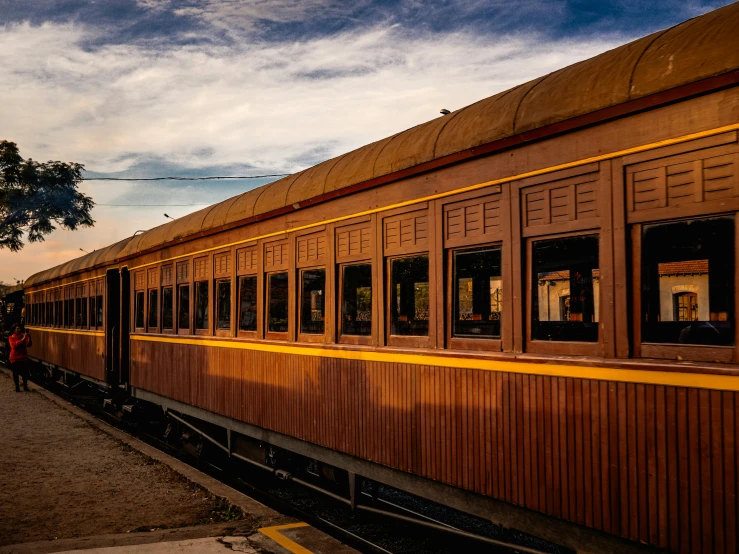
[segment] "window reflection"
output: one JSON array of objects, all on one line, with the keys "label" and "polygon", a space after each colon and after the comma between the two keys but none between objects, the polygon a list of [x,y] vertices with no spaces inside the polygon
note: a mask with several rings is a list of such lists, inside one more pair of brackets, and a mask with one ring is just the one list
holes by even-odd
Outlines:
[{"label": "window reflection", "polygon": [[257,276],[240,277],[240,294],[239,292],[240,302],[239,330],[244,331],[257,331]]},{"label": "window reflection", "polygon": [[300,333],[323,334],[325,327],[324,307],[325,289],[325,284],[326,278],[324,269],[317,269],[313,270],[306,270],[301,272],[301,296],[302,300]]},{"label": "window reflection", "polygon": [[288,331],[288,274],[285,272],[268,275],[268,332],[285,333]]},{"label": "window reflection", "polygon": [[144,304],[145,299],[143,291],[137,291],[135,295],[135,328],[143,328],[145,321],[145,309]]},{"label": "window reflection", "polygon": [[185,330],[189,331],[190,327],[190,314],[189,310],[190,306],[189,293],[190,292],[189,285],[178,285],[178,330]]},{"label": "window reflection", "polygon": [[208,282],[206,281],[195,282],[195,300],[196,304],[195,309],[195,328],[198,330],[207,330],[209,322],[208,303]]},{"label": "window reflection", "polygon": [[341,309],[342,325],[341,330],[343,335],[354,335],[367,336],[371,335],[372,317],[372,264],[354,264],[342,266],[342,290]]},{"label": "window reflection", "polygon": [[390,291],[391,325],[391,335],[427,336],[429,328],[429,259],[427,255],[392,259],[390,263],[391,281]]},{"label": "window reflection", "polygon": [[598,235],[585,236],[539,241],[534,242],[532,246],[533,280],[532,303],[532,339],[537,340],[598,342],[599,298]]},{"label": "window reflection", "polygon": [[173,329],[173,291],[171,287],[162,288],[162,328],[169,330]]},{"label": "window reflection", "polygon": [[231,302],[231,280],[225,281],[217,281],[217,328],[220,330],[230,330]]},{"label": "window reflection", "polygon": [[480,250],[455,252],[453,259],[454,288],[453,295],[453,335],[460,337],[500,337],[500,325],[502,310],[501,252],[499,248]]},{"label": "window reflection", "polygon": [[158,290],[154,289],[149,291],[149,308],[148,327],[152,330],[156,331],[158,323]]},{"label": "window reflection", "polygon": [[643,342],[716,345],[730,345],[734,343],[733,321],[734,275],[734,221],[732,217],[701,219],[645,226],[643,231],[642,262]]}]

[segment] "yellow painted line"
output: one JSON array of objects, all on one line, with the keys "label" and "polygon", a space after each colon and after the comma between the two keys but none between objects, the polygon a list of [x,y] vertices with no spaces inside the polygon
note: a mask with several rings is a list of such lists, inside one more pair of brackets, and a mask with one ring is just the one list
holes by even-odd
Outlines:
[{"label": "yellow painted line", "polygon": [[305,527],[309,527],[309,524],[302,522],[284,525],[262,528],[258,529],[258,531],[289,551],[295,554],[313,554],[312,552],[290,539],[283,535],[280,531]]},{"label": "yellow painted line", "polygon": [[262,239],[270,238],[323,225],[344,221],[358,217],[364,216],[443,198],[517,180],[523,179],[612,159],[693,140],[707,137],[739,129],[739,123],[690,134],[587,158],[484,182],[444,192],[350,214],[305,225],[252,237],[218,246],[135,266],[130,271],[157,264],[197,255]]},{"label": "yellow painted line", "polygon": [[229,340],[184,338],[149,335],[131,335],[131,340],[144,342],[167,343],[264,352],[325,358],[386,363],[398,363],[427,366],[501,372],[508,373],[647,384],[732,391],[739,392],[739,376],[650,370],[595,367],[513,361],[447,356],[399,353],[388,351],[366,350],[342,350],[326,348],[302,347]]},{"label": "yellow painted line", "polygon": [[100,331],[91,331],[79,330],[63,329],[49,328],[43,327],[27,326],[26,328],[31,330],[43,332],[53,333],[70,334],[85,335],[104,336],[105,333]]}]

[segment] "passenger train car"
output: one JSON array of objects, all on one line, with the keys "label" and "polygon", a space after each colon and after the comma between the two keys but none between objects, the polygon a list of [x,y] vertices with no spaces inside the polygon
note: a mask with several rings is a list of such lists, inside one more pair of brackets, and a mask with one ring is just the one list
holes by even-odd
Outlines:
[{"label": "passenger train car", "polygon": [[136,398],[229,431],[230,443],[256,441],[270,453],[286,451],[426,497],[582,551],[612,551],[652,546],[676,552],[736,552],[738,527],[739,343],[737,278],[739,258],[739,4],[733,4],[501,93],[454,112],[30,277],[25,283],[27,312],[34,334],[33,356],[49,367],[78,375]]}]

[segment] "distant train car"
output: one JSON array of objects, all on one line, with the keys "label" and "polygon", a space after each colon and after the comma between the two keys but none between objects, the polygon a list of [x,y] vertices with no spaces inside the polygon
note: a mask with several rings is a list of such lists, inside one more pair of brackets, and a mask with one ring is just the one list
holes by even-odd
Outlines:
[{"label": "distant train car", "polygon": [[24,293],[22,284],[13,287],[9,287],[0,299],[0,361],[7,363],[9,355],[7,337],[12,331],[16,324],[24,325]]},{"label": "distant train car", "polygon": [[738,270],[739,152],[739,4],[732,4],[220,203],[27,279],[26,290],[35,337],[31,353],[38,361],[230,431],[231,441],[256,440],[274,452],[291,452],[408,491],[581,550],[610,551],[646,544],[676,552],[737,552],[739,408]]}]

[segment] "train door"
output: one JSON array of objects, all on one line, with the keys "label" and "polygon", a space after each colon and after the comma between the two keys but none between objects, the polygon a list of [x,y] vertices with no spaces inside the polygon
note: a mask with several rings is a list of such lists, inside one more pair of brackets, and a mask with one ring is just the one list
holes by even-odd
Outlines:
[{"label": "train door", "polygon": [[130,274],[127,266],[120,269],[120,279],[119,298],[120,314],[118,325],[119,332],[118,334],[120,343],[119,354],[120,371],[119,372],[119,383],[128,385],[130,376],[129,365],[130,359],[129,354],[130,342],[129,344],[130,326]]},{"label": "train door", "polygon": [[120,336],[119,332],[120,326],[120,283],[121,279],[118,269],[112,269],[107,271],[106,276],[106,294],[105,327],[106,349],[106,370],[107,382],[114,386],[118,385],[120,381]]}]

